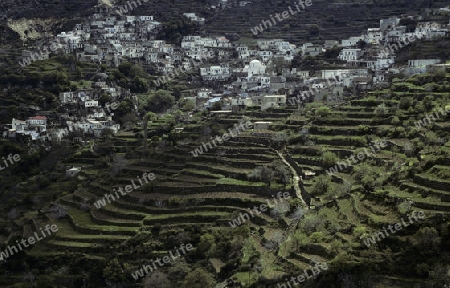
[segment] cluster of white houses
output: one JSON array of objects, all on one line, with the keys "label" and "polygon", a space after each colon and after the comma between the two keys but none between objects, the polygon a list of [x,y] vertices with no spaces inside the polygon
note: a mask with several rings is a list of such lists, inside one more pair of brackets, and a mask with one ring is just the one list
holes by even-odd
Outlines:
[{"label": "cluster of white houses", "polygon": [[98,120],[90,118],[83,118],[74,122],[70,121],[66,121],[67,127],[61,128],[51,128],[47,129],[47,116],[36,116],[34,117],[30,117],[25,121],[13,118],[10,128],[9,128],[3,132],[3,137],[13,139],[17,138],[20,135],[29,136],[31,140],[55,140],[58,142],[67,137],[70,132],[80,131],[83,134],[91,134],[95,137],[100,137],[102,132],[106,129],[110,129],[116,134],[120,128],[120,124],[115,124],[110,115],[103,120]]},{"label": "cluster of white houses", "polygon": [[[107,85],[105,81],[92,82],[92,88],[88,89],[81,89],[74,91],[60,92],[59,97],[60,107],[65,109],[66,113],[54,113],[36,110],[36,114],[41,114],[34,117],[30,117],[26,120],[12,119],[12,123],[6,126],[7,129],[3,132],[3,137],[15,138],[21,135],[30,136],[32,140],[54,140],[59,141],[68,136],[70,132],[78,132],[78,134],[89,134],[95,137],[100,137],[103,130],[109,129],[114,133],[119,132],[120,126],[111,119],[118,104],[114,106],[119,100],[131,97],[130,91],[119,87],[112,87]],[[112,103],[106,103],[103,108],[99,102],[99,98],[105,94],[109,96]]]},{"label": "cluster of white houses", "polygon": [[[155,36],[162,25],[151,16],[125,16],[111,15],[110,9],[104,8],[106,13],[98,13],[87,19],[85,23],[77,24],[73,31],[57,34],[58,43],[63,43],[62,52],[75,54],[79,61],[89,61],[116,66],[125,61],[143,64],[157,63],[159,71],[166,75],[181,67],[191,67],[191,61],[200,61],[201,65],[197,68],[204,84],[203,88],[184,95],[185,99],[194,101],[198,108],[211,108],[218,101],[223,110],[232,112],[248,106],[260,106],[261,110],[286,105],[286,94],[306,85],[312,91],[312,97],[319,100],[326,96],[342,96],[343,88],[355,87],[359,89],[369,89],[378,82],[383,82],[386,74],[399,69],[392,69],[395,62],[395,51],[401,48],[400,42],[415,37],[419,40],[433,39],[448,35],[449,25],[442,25],[434,23],[419,22],[414,32],[407,32],[406,26],[401,26],[399,18],[382,19],[378,28],[370,28],[362,35],[339,41],[327,39],[323,45],[309,43],[305,43],[299,47],[281,39],[258,40],[255,48],[242,44],[233,44],[225,36],[213,37],[204,37],[197,35],[187,35],[183,37],[179,47],[161,40],[155,40]],[[70,125],[69,129],[79,129],[85,132],[99,134],[101,130],[107,128],[117,132],[120,127],[111,120],[111,113],[107,113],[99,106],[98,97],[104,93],[108,94],[114,99],[124,93],[119,88],[107,87],[105,83],[97,82],[97,88],[63,93],[59,94],[62,105],[75,105],[85,112],[77,119],[66,119]],[[323,70],[314,72],[292,68],[274,69],[281,62],[290,63],[296,55],[307,56],[316,56],[334,47],[343,48],[338,57],[346,68]],[[19,120],[14,119],[9,133],[29,133],[34,139],[46,131],[45,124],[14,122]],[[422,73],[430,65],[438,64],[440,59],[411,59],[408,67],[402,68],[409,73]],[[200,22],[205,20],[191,13],[184,13],[187,18]],[[221,6],[226,7],[227,0],[221,0]]]}]

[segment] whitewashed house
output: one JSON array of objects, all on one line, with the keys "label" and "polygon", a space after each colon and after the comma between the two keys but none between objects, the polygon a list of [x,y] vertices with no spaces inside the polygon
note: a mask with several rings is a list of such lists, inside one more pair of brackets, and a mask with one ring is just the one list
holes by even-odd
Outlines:
[{"label": "whitewashed house", "polygon": [[380,30],[383,32],[387,30],[390,30],[397,26],[400,22],[400,19],[396,17],[390,17],[392,18],[385,19],[381,19],[380,22]]},{"label": "whitewashed house", "polygon": [[76,103],[78,99],[76,97],[74,94],[74,92],[63,92],[59,93],[59,99],[62,104],[75,103]]},{"label": "whitewashed house", "polygon": [[347,62],[359,60],[364,54],[364,52],[362,49],[356,48],[344,48],[340,53],[338,57],[340,60],[347,61]]},{"label": "whitewashed house", "polygon": [[311,56],[314,57],[319,55],[322,51],[322,47],[321,45],[317,45],[310,43],[306,43],[301,46],[302,55],[303,57],[307,56]]},{"label": "whitewashed house", "polygon": [[248,48],[248,46],[243,44],[241,44],[235,48],[238,53],[238,58],[241,59],[245,59],[249,57],[250,56]]},{"label": "whitewashed house", "polygon": [[344,47],[352,47],[356,46],[359,41],[364,41],[365,36],[360,35],[362,36],[351,37],[347,39],[343,39],[341,42],[341,46]]},{"label": "whitewashed house", "polygon": [[183,13],[183,15],[189,19],[194,22],[199,22],[197,23],[204,24],[205,22],[205,18],[198,17],[195,13]]},{"label": "whitewashed house", "polygon": [[368,28],[368,30],[364,40],[367,43],[372,44],[376,44],[383,40],[383,33],[380,28]]},{"label": "whitewashed house", "polygon": [[204,88],[200,89],[197,93],[197,98],[209,98],[210,95],[211,97],[212,91],[212,90],[207,88]]},{"label": "whitewashed house", "polygon": [[27,125],[32,126],[42,125],[46,125],[47,123],[47,118],[44,116],[36,116],[32,117],[29,117],[26,121]]},{"label": "whitewashed house", "polygon": [[269,108],[274,107],[278,107],[286,105],[286,95],[267,95],[263,97],[261,103],[261,111],[267,110]]},{"label": "whitewashed house", "polygon": [[210,81],[219,80],[219,81],[228,79],[230,76],[230,71],[229,67],[215,66],[208,66],[210,67],[200,68],[200,74],[204,81]]},{"label": "whitewashed house", "polygon": [[86,101],[84,102],[85,106],[85,108],[94,107],[98,107],[99,105],[98,106],[98,101],[94,100],[89,100],[91,101]]},{"label": "whitewashed house", "polygon": [[408,67],[421,68],[422,68],[426,66],[440,63],[442,61],[439,59],[415,59],[413,60],[408,60]]},{"label": "whitewashed house", "polygon": [[271,51],[258,51],[258,55],[261,60],[261,61],[266,62],[267,62],[273,58],[273,52]]},{"label": "whitewashed house", "polygon": [[17,132],[23,132],[27,126],[27,122],[25,121],[13,118],[12,121],[12,130],[15,130]]}]

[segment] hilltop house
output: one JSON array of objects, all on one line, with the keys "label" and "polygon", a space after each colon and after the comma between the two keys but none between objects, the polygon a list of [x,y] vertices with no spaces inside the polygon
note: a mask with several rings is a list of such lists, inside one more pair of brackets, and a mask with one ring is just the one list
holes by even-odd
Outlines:
[{"label": "hilltop house", "polygon": [[286,105],[286,95],[267,95],[263,97],[261,101],[261,111],[267,110],[268,108],[277,107],[283,106]]}]

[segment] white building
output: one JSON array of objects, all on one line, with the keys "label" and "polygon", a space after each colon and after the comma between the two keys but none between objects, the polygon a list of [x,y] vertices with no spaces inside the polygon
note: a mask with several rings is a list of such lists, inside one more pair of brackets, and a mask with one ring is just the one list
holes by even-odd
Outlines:
[{"label": "white building", "polygon": [[356,46],[359,41],[364,41],[365,36],[360,35],[362,36],[351,37],[347,39],[343,39],[341,42],[341,46],[344,47],[351,47]]},{"label": "white building", "polygon": [[22,132],[24,131],[26,126],[27,126],[27,122],[25,121],[13,118],[12,121],[12,130],[14,130],[18,132]]},{"label": "white building", "polygon": [[390,30],[397,26],[400,22],[400,19],[396,17],[391,17],[393,18],[385,19],[381,19],[380,22],[380,30],[383,32],[387,30]]},{"label": "white building", "polygon": [[228,79],[230,76],[230,71],[229,67],[215,66],[209,66],[211,67],[200,68],[200,75],[202,76],[203,80],[208,81],[219,80],[219,81]]},{"label": "white building", "polygon": [[258,60],[253,60],[249,63],[250,64],[245,66],[243,71],[248,73],[248,76],[249,78],[254,76],[255,75],[264,75],[267,67]]},{"label": "white building", "polygon": [[263,111],[269,108],[273,107],[277,107],[284,106],[286,103],[286,95],[267,95],[263,97],[261,103],[261,111]]},{"label": "white building", "polygon": [[376,44],[380,42],[383,38],[383,33],[380,28],[368,28],[368,30],[364,40],[367,43],[372,44]]},{"label": "white building", "polygon": [[262,50],[271,50],[275,48],[276,43],[281,42],[285,42],[281,39],[270,39],[268,40],[258,40],[257,43],[259,49]]},{"label": "white building", "polygon": [[236,51],[238,52],[238,58],[241,59],[245,59],[249,57],[250,57],[249,51],[247,46],[243,44],[240,45],[236,47]]},{"label": "white building", "polygon": [[310,56],[314,57],[319,55],[322,51],[322,46],[320,45],[315,45],[311,43],[304,43],[301,48],[303,58],[305,56]]},{"label": "white building", "polygon": [[183,13],[184,16],[188,18],[192,21],[195,22],[199,22],[200,24],[204,24],[205,20],[205,18],[198,17],[195,13]]},{"label": "white building", "polygon": [[98,106],[98,101],[92,100],[88,101],[85,101],[85,105],[86,109],[88,107],[98,107],[99,105]]},{"label": "white building", "polygon": [[409,67],[420,68],[430,65],[437,64],[441,62],[441,60],[439,59],[413,59],[415,60],[410,60],[408,61],[408,65]]},{"label": "white building", "polygon": [[140,21],[154,21],[154,16],[136,16],[136,19]]},{"label": "white building", "polygon": [[36,126],[39,125],[46,125],[47,123],[47,118],[44,116],[36,116],[34,117],[29,117],[26,121],[27,124],[30,125]]},{"label": "white building", "polygon": [[60,100],[62,104],[72,103],[76,103],[77,99],[74,94],[74,92],[63,92],[59,93],[59,100]]},{"label": "white building", "polygon": [[231,102],[231,105],[234,106],[246,106],[246,107],[254,105],[253,104],[253,102],[251,98],[249,97],[240,97],[236,98],[233,98]]},{"label": "white building", "polygon": [[271,51],[258,51],[258,55],[263,62],[267,62],[273,58],[273,52]]},{"label": "white building", "polygon": [[197,98],[207,98],[212,95],[212,90],[207,88],[204,88],[200,89],[197,93]]},{"label": "white building", "polygon": [[358,60],[362,55],[363,57],[364,52],[362,49],[356,48],[344,48],[340,53],[338,57],[341,60],[349,62],[350,61],[354,61]]}]

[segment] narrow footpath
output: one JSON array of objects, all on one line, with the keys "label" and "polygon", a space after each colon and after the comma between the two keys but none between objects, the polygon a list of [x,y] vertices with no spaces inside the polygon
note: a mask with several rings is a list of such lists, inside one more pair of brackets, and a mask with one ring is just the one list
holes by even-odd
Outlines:
[{"label": "narrow footpath", "polygon": [[284,163],[289,167],[293,175],[294,187],[294,189],[298,198],[301,199],[302,202],[306,209],[308,209],[308,205],[307,204],[302,197],[301,190],[299,186],[300,177],[299,176],[295,170],[285,158],[282,153],[274,149],[273,149],[279,156]]}]

